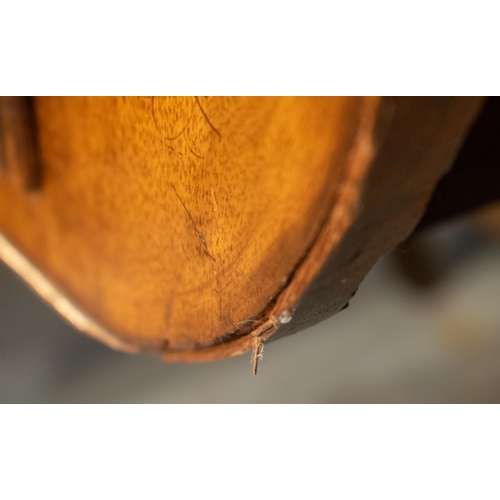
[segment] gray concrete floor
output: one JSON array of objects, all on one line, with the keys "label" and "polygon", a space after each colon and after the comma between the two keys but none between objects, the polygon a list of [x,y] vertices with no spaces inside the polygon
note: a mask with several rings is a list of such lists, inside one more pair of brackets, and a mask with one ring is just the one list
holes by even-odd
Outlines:
[{"label": "gray concrete floor", "polygon": [[418,403],[499,403],[500,397],[500,245],[465,220],[433,229],[425,235],[427,247],[440,270],[446,270],[434,285],[422,289],[417,287],[398,270],[394,256],[383,258],[363,282],[348,309],[324,322],[298,334],[266,345],[258,376],[251,377],[250,355],[205,364],[167,364],[152,356],[138,356],[115,352],[77,332],[32,293],[10,270],[0,264],[0,403]]}]

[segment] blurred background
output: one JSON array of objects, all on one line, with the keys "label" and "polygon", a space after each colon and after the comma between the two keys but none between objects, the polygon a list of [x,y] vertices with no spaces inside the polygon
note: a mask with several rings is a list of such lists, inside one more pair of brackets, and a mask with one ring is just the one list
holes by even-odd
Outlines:
[{"label": "blurred background", "polygon": [[290,337],[266,344],[257,377],[251,375],[250,353],[239,357],[203,364],[168,364],[151,355],[133,355],[116,352],[76,331],[46,305],[4,265],[0,263],[0,403],[499,403],[500,396],[500,209],[498,205],[420,231],[376,265],[362,283],[349,308],[326,321]]}]

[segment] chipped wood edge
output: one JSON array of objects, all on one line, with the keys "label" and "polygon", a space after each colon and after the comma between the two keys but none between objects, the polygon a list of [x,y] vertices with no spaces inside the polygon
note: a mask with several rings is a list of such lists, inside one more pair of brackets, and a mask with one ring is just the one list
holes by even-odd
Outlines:
[{"label": "chipped wood edge", "polygon": [[177,361],[198,362],[216,360],[239,355],[256,348],[255,338],[259,337],[259,345],[273,335],[281,324],[288,324],[293,318],[293,306],[320,270],[331,252],[339,242],[354,220],[358,209],[364,181],[375,154],[373,140],[378,109],[381,101],[381,97],[364,97],[360,120],[360,125],[347,159],[346,176],[343,180],[343,187],[337,201],[334,205],[326,222],[320,230],[308,252],[291,275],[290,281],[278,296],[273,308],[267,314],[260,326],[248,332],[243,333],[240,337],[223,343],[189,350],[163,351],[162,358],[167,361]]},{"label": "chipped wood edge", "polygon": [[[300,301],[328,261],[329,257],[340,247],[361,212],[363,199],[371,169],[376,165],[377,155],[384,152],[384,143],[382,139],[393,120],[390,107],[382,108],[382,98],[365,96],[361,112],[359,128],[346,161],[347,167],[342,190],[329,215],[303,259],[298,263],[285,287],[261,314],[259,318],[261,326],[251,331],[242,329],[235,333],[233,337],[217,344],[187,351],[163,352],[163,359],[170,361],[190,361],[194,362],[215,360],[237,355],[252,350],[257,354],[255,336],[259,336],[262,342],[279,332],[287,330],[288,323],[293,323],[295,313]],[[450,163],[443,166],[435,180],[427,185],[427,197],[423,196],[402,221],[406,230],[399,233],[400,239],[395,244],[403,240],[409,234],[423,212],[435,186],[441,177],[452,165],[452,157],[458,150],[458,143],[453,147],[457,150],[450,157]],[[469,117],[464,121],[461,133],[465,134],[481,106],[481,98],[475,98],[475,102],[469,105]],[[350,292],[342,306],[349,300],[370,268],[366,268],[363,272],[357,274],[356,282],[349,283]],[[370,261],[372,265],[390,249],[382,244]],[[334,314],[333,309],[328,315]],[[298,317],[302,314],[297,310]]]},{"label": "chipped wood edge", "polygon": [[[360,125],[346,162],[346,175],[343,181],[343,188],[326,221],[323,225],[311,246],[290,276],[289,282],[255,322],[258,326],[252,329],[243,328],[232,334],[230,339],[219,338],[214,344],[193,349],[160,352],[165,361],[193,362],[210,361],[243,354],[258,347],[257,358],[260,353],[262,343],[276,333],[280,326],[291,322],[297,302],[321,270],[332,251],[339,246],[344,236],[355,220],[359,209],[365,181],[376,153],[374,142],[377,117],[381,101],[379,97],[365,97],[361,111]],[[140,348],[112,333],[79,308],[0,233],[0,258],[74,326],[114,349],[129,352],[139,352]]]},{"label": "chipped wood edge", "polygon": [[97,340],[114,349],[132,353],[140,351],[138,347],[119,338],[85,313],[73,302],[48,278],[17,249],[5,236],[0,233],[0,259],[28,284],[38,294],[76,328],[88,334]]}]

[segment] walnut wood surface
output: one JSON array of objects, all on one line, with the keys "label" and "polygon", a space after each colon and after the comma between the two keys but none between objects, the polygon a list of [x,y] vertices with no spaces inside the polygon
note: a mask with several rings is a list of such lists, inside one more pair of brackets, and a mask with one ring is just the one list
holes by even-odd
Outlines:
[{"label": "walnut wood surface", "polygon": [[[213,359],[238,354],[255,346],[256,335],[265,340],[278,330],[286,333],[308,325],[341,309],[373,263],[402,240],[416,224],[437,181],[448,168],[482,102],[480,98],[390,98],[193,97],[177,98],[159,97],[42,97],[34,99],[43,182],[38,192],[28,193],[0,170],[0,231],[50,282],[57,294],[44,294],[49,300],[60,292],[97,327],[80,326],[114,347],[163,351],[166,359],[181,360]],[[36,288],[25,266],[16,268]],[[109,341],[109,331],[121,344]]]}]

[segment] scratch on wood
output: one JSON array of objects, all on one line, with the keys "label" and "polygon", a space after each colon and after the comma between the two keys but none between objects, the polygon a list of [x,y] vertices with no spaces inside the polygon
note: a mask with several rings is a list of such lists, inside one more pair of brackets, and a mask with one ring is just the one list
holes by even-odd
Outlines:
[{"label": "scratch on wood", "polygon": [[[155,95],[151,99],[151,110],[156,132],[161,136],[159,137],[153,134],[157,139],[163,142],[164,140],[169,141],[173,141],[182,137],[183,136],[185,140],[185,144],[190,153],[197,158],[201,160],[206,158],[197,153],[189,143],[189,135],[187,131],[193,119],[194,113],[191,113],[184,126],[180,132],[174,136],[170,137],[163,135],[160,128],[156,114],[154,102],[155,102]],[[197,97],[194,98],[205,120],[212,130],[221,138],[221,134],[214,126],[209,119],[202,107]],[[170,146],[167,147],[173,151],[182,156],[182,154]]]},{"label": "scratch on wood", "polygon": [[216,288],[213,289],[213,290],[217,296],[218,308],[219,313],[219,317],[220,321],[223,321],[222,306],[222,302],[221,295],[219,291],[219,281],[217,277],[216,279]]},{"label": "scratch on wood", "polygon": [[172,137],[168,137],[163,135],[159,127],[156,115],[154,103],[155,99],[155,95],[152,98],[152,105],[151,103],[153,121],[155,125],[157,131],[160,135],[162,137],[166,140],[172,141],[180,137],[186,130],[189,125],[193,115],[190,116],[185,125],[183,129],[176,135]]},{"label": "scratch on wood", "polygon": [[211,190],[211,194],[213,205],[213,212],[217,212],[218,210],[218,206],[217,201],[215,195],[214,189],[212,187]]},{"label": "scratch on wood", "polygon": [[220,237],[218,216],[219,208],[216,196],[213,188],[211,188],[211,196],[213,212],[215,215],[214,219],[215,223],[215,230],[217,238],[219,238]]},{"label": "scratch on wood", "polygon": [[254,288],[256,287],[256,284],[250,279],[248,275],[236,267],[233,266],[233,268],[237,275],[242,276],[248,283],[248,284]]},{"label": "scratch on wood", "polygon": [[186,140],[186,144],[189,150],[196,158],[201,159],[202,159],[203,161],[204,157],[197,154],[191,147],[188,143],[187,138]]},{"label": "scratch on wood", "polygon": [[183,154],[172,147],[168,145],[167,146],[168,148],[177,154],[181,156],[183,156]]},{"label": "scratch on wood", "polygon": [[217,261],[215,259],[209,251],[207,243],[202,233],[197,226],[192,216],[187,207],[178,193],[174,185],[170,184],[173,190],[180,202],[189,218],[200,241],[204,247],[204,253],[211,259],[215,262]]},{"label": "scratch on wood", "polygon": [[221,318],[221,319],[224,323],[232,328],[232,330],[230,333],[230,334],[234,334],[237,330],[238,328],[236,324],[226,315],[222,315]]},{"label": "scratch on wood", "polygon": [[[160,137],[154,133],[151,133],[152,137],[153,137],[157,140],[164,146],[165,146],[170,150],[176,154],[180,156],[183,156],[183,154],[171,146],[165,143],[165,141],[168,139],[161,137]],[[167,140],[171,140],[173,139],[169,139]]]},{"label": "scratch on wood", "polygon": [[208,124],[217,135],[218,135],[219,139],[221,139],[221,134],[215,127],[211,122],[203,108],[200,103],[198,96],[195,97],[198,106],[205,119]]},{"label": "scratch on wood", "polygon": [[[211,255],[207,248],[204,249],[204,254],[208,257],[214,262],[216,262],[215,258]],[[206,246],[206,243],[203,244]]]}]

